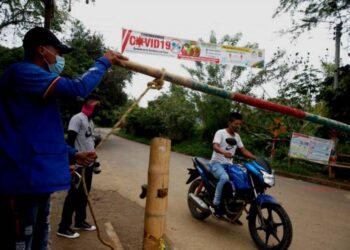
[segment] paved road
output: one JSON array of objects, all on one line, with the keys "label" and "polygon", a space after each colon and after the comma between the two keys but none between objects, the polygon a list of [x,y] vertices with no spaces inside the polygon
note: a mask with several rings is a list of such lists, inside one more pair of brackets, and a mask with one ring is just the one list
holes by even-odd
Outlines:
[{"label": "paved road", "polygon": [[[293,224],[294,235],[290,249],[319,249],[350,250],[350,192],[331,188],[287,178],[277,177],[276,186],[268,192],[273,195],[281,202],[288,213]],[[246,220],[243,226],[236,226],[211,218],[201,222],[192,218],[187,207],[186,196],[188,187],[185,183],[187,176],[187,168],[191,166],[191,157],[176,153],[171,153],[168,213],[167,218],[167,234],[177,249],[186,250],[237,249],[241,250],[250,249],[256,249],[250,237]],[[100,160],[104,169],[102,174],[94,177],[94,184],[96,188],[107,190],[116,190],[123,196],[144,206],[146,201],[138,198],[141,184],[146,183],[149,157],[149,146],[112,136],[99,151]]]}]

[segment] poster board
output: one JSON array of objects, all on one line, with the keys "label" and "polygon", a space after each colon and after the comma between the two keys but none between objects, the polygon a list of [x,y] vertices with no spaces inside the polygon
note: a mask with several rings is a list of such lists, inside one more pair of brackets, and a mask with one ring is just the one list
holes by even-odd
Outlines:
[{"label": "poster board", "polygon": [[262,68],[264,67],[265,50],[259,49],[245,48],[227,45],[219,45],[184,39],[153,34],[127,29],[122,29],[122,38],[121,51],[122,53],[126,52],[142,54],[146,54],[163,56],[176,58],[182,60],[188,60],[216,64],[221,64],[245,67]]},{"label": "poster board", "polygon": [[329,161],[330,154],[333,147],[333,142],[334,141],[316,137],[314,137],[294,132],[291,139],[289,153],[289,157],[293,158],[302,159],[327,165]]}]

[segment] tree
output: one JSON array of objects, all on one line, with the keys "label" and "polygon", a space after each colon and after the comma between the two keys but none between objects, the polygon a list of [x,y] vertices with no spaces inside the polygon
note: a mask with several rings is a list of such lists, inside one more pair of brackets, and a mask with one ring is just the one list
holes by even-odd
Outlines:
[{"label": "tree", "polygon": [[[164,124],[159,115],[155,110],[149,107],[145,108],[141,107],[137,107],[128,115],[126,124],[123,126],[123,130],[124,130],[128,133],[138,137],[150,139],[157,136],[164,136],[165,132],[165,128]],[[131,106],[133,101],[129,100],[125,106],[119,112],[119,117]]]},{"label": "tree", "polygon": [[116,123],[118,116],[118,111],[121,107],[127,103],[127,95],[124,91],[125,83],[131,81],[133,73],[122,68],[114,66],[113,65],[111,70],[107,73],[101,83],[95,91],[95,93],[103,98],[100,111],[100,115],[95,119],[97,123],[101,126],[110,126]]},{"label": "tree", "polygon": [[289,13],[292,18],[292,27],[288,29],[284,32],[293,34],[295,38],[299,37],[304,31],[310,30],[316,27],[321,23],[328,23],[330,29],[334,28],[336,24],[342,23],[344,30],[344,34],[350,35],[350,1],[346,0],[326,0],[328,1],[320,0],[280,0],[278,8],[275,11],[273,18],[283,13]]},{"label": "tree", "polygon": [[[198,111],[202,134],[202,138],[207,141],[211,141],[217,129],[221,128],[227,125],[227,116],[232,109],[240,107],[232,102],[232,101],[213,96],[192,91],[190,91],[191,100],[195,103],[195,106]],[[221,65],[207,64],[200,62],[195,62],[195,68],[183,67],[188,71],[192,78],[226,90],[231,91],[235,88],[240,88],[236,83],[244,70],[244,67],[230,67],[227,65]],[[218,41],[214,32],[211,32],[209,42],[215,44],[223,44],[236,45],[241,38],[242,34],[240,33],[233,36],[226,35],[219,41]],[[248,47],[256,48],[257,44],[247,44]]]},{"label": "tree", "polygon": [[340,68],[340,73],[339,77],[340,79],[340,84],[339,89],[333,90],[332,85],[333,81],[333,77],[327,77],[322,83],[323,88],[318,96],[318,100],[325,100],[327,104],[331,118],[345,123],[350,124],[350,108],[349,104],[350,88],[350,64]]},{"label": "tree", "polygon": [[[75,49],[69,54],[65,55],[66,61],[67,61],[63,75],[73,78],[83,74],[94,62],[98,58],[103,55],[107,48],[104,44],[102,36],[85,29],[85,27],[78,21],[73,23],[71,34],[71,38],[66,42]],[[94,92],[101,97],[102,103],[99,115],[94,119],[98,125],[109,126],[113,125],[116,121],[118,108],[126,103],[127,99],[127,95],[123,90],[127,81],[131,81],[132,76],[131,72],[116,66],[113,66],[104,77],[101,83]],[[69,102],[65,101],[62,105],[63,122],[67,123],[72,115],[80,110],[81,104],[74,100]]]},{"label": "tree", "polygon": [[316,98],[320,90],[320,83],[322,76],[322,72],[313,66],[310,61],[309,54],[304,58],[297,53],[294,55],[287,55],[285,51],[277,51],[274,57],[263,70],[258,73],[264,75],[265,75],[269,82],[275,82],[279,87],[278,94],[276,98],[278,103],[282,102],[290,106],[300,108],[303,110],[307,110],[315,104]]},{"label": "tree", "polygon": [[149,103],[149,108],[152,109],[160,116],[165,129],[165,134],[172,140],[176,143],[177,142],[185,140],[192,137],[196,124],[197,113],[195,112],[195,108],[194,104],[189,101],[187,97],[187,93],[185,89],[180,86],[172,85],[169,92],[162,95],[156,100]]},{"label": "tree", "polygon": [[8,66],[9,65],[22,59],[23,57],[23,49],[21,48],[10,49],[2,46],[0,46],[0,76]]},{"label": "tree", "polygon": [[[256,88],[262,86],[267,82],[272,83],[279,87],[278,96],[272,99],[264,94],[260,97],[279,104],[295,107],[306,111],[315,110],[315,98],[319,93],[320,86],[321,72],[311,64],[308,56],[304,58],[297,53],[294,55],[289,55],[284,51],[278,50],[264,68],[257,73],[253,74],[247,74],[242,77],[244,68],[240,67],[230,67],[223,65],[216,65],[196,63],[194,68],[186,68],[192,77],[206,83],[211,84],[229,91],[233,91],[253,96]],[[260,151],[264,148],[273,137],[269,128],[273,122],[274,118],[281,118],[281,114],[277,114],[272,112],[256,109],[248,106],[239,104],[213,96],[193,92],[192,99],[196,105],[202,126],[202,135],[204,140],[210,141],[216,130],[227,125],[227,114],[232,110],[239,109],[244,115],[246,133],[242,133],[243,138],[248,147]],[[302,132],[307,130],[314,132],[316,128],[301,120],[297,120],[292,117],[283,117],[283,123],[289,129],[285,136],[291,135],[292,131],[296,131]],[[240,40],[240,35],[236,35],[232,40],[234,45]],[[212,32],[211,43],[218,43]],[[230,40],[230,36],[225,36],[220,43]],[[256,48],[257,44],[249,44],[246,46]]]},{"label": "tree", "polygon": [[[33,27],[38,26],[43,26],[44,22],[44,0],[0,0],[0,37],[6,42],[9,31],[13,31],[15,35],[23,35],[23,31],[25,31]],[[52,29],[57,31],[61,31],[64,24],[69,20],[68,15],[68,8],[64,7],[68,4],[69,0],[55,0],[56,4],[54,19],[52,21]]]},{"label": "tree", "polygon": [[193,136],[196,125],[197,115],[194,104],[190,102],[187,96],[186,91],[183,87],[172,85],[168,92],[164,93],[155,100],[149,102],[147,108],[139,108],[132,112],[127,120],[126,129],[127,132],[137,136],[150,139],[155,136],[166,136],[172,140],[175,143],[191,138]]}]

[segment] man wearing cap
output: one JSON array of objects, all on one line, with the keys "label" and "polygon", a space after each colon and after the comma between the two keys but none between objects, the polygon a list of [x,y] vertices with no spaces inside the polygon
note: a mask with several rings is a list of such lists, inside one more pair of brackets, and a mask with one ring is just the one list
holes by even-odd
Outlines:
[{"label": "man wearing cap", "polygon": [[69,156],[75,156],[76,162],[82,165],[88,165],[95,160],[96,156],[94,152],[82,154],[67,146],[65,142],[63,128],[57,102],[58,98],[67,98],[86,97],[97,86],[108,69],[112,64],[121,65],[126,58],[120,54],[109,50],[82,76],[72,79],[59,76],[64,67],[64,61],[63,54],[71,52],[72,48],[62,44],[52,32],[44,28],[36,27],[25,33],[23,41],[25,60],[10,66],[0,78],[0,219],[1,223],[0,236],[0,243],[1,249],[46,249],[48,241],[48,231],[50,200],[50,193],[70,188]]}]

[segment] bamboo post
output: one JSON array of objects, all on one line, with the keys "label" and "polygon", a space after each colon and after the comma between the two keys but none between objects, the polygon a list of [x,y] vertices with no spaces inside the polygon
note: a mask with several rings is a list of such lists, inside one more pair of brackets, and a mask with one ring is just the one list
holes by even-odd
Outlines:
[{"label": "bamboo post", "polygon": [[151,142],[148,176],[148,186],[146,204],[144,226],[144,233],[143,250],[155,250],[164,249],[164,242],[163,238],[165,233],[166,225],[166,217],[168,198],[169,166],[171,142],[170,140],[163,138],[154,138]]}]

